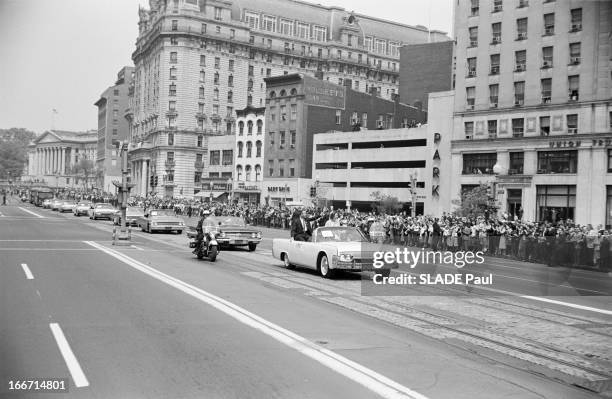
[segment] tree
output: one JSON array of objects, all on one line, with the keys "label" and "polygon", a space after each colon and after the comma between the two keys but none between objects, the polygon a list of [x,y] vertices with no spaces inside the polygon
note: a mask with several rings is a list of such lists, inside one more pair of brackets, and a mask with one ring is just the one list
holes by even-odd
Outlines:
[{"label": "tree", "polygon": [[93,161],[85,158],[81,158],[72,168],[72,173],[76,175],[83,178],[83,185],[85,189],[90,177],[94,174],[95,170],[95,166]]},{"label": "tree", "polygon": [[494,214],[495,208],[490,202],[487,192],[487,185],[481,184],[481,185],[469,191],[463,192],[461,196],[461,205],[455,212],[456,216],[469,217],[473,217],[490,215]]},{"label": "tree", "polygon": [[371,205],[374,210],[381,214],[385,213],[388,214],[394,214],[399,212],[403,207],[403,206],[397,197],[391,196],[387,194],[384,194],[379,191],[375,191],[370,194],[370,196],[375,202]]},{"label": "tree", "polygon": [[20,177],[23,173],[24,168],[27,162],[27,148],[31,141],[35,139],[36,135],[34,132],[21,128],[13,128],[9,129],[0,129],[0,178],[8,178],[9,176],[14,179]]}]

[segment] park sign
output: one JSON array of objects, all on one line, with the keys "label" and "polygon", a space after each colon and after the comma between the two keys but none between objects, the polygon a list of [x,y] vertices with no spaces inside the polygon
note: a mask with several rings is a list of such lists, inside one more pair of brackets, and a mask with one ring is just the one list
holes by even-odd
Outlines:
[{"label": "park sign", "polygon": [[309,76],[304,76],[304,95],[305,93],[304,103],[310,105],[345,110],[346,92],[346,87],[340,86],[327,81],[320,80]]}]

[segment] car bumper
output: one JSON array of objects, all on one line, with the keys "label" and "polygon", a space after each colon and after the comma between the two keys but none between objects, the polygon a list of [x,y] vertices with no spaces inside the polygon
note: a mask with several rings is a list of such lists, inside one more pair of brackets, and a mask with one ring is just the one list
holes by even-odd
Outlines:
[{"label": "car bumper", "polygon": [[159,225],[151,224],[150,229],[153,230],[169,230],[167,231],[176,230],[181,230],[185,229],[185,226],[176,224],[177,225]]},{"label": "car bumper", "polygon": [[330,266],[331,269],[341,270],[362,271],[370,271],[386,269],[397,269],[399,265],[395,264],[385,264],[383,268],[378,269],[373,266],[373,261],[341,261],[336,257],[334,257]]},{"label": "car bumper", "polygon": [[218,237],[216,238],[217,242],[221,245],[228,246],[240,246],[252,244],[258,245],[261,241],[261,239],[257,238],[222,238]]}]

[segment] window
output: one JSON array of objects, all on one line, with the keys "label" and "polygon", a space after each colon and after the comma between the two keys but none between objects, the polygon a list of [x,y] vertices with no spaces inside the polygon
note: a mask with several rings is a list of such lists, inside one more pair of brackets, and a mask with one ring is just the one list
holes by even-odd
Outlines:
[{"label": "window", "polygon": [[241,165],[237,165],[236,169],[236,173],[237,179],[238,181],[242,180],[242,173],[243,169]]},{"label": "window", "polygon": [[469,47],[477,47],[478,45],[478,27],[470,27],[469,30]]},{"label": "window", "polygon": [[252,142],[250,141],[249,140],[246,144],[246,157],[248,158],[252,157]]},{"label": "window", "polygon": [[522,106],[524,103],[524,93],[525,83],[524,81],[520,81],[518,82],[514,82],[514,95],[515,101],[514,105],[517,106]]},{"label": "window", "polygon": [[577,173],[577,150],[568,150],[566,151],[538,151],[538,174],[570,173]]},{"label": "window", "polygon": [[291,36],[292,32],[293,22],[289,20],[283,19],[281,19],[279,25],[279,33],[283,34],[284,35]]},{"label": "window", "polygon": [[335,115],[335,123],[336,125],[340,125],[341,123],[341,114],[342,114],[341,110],[336,110]]},{"label": "window", "polygon": [[490,84],[489,87],[490,107],[493,108],[497,108],[498,106],[499,86],[498,84]]},{"label": "window", "polygon": [[[248,68],[248,76],[252,77],[253,75],[254,77],[254,69],[253,65],[249,65]],[[252,89],[252,86],[251,87]]]},{"label": "window", "polygon": [[243,146],[244,146],[243,142],[238,142],[237,147],[238,147],[238,151],[237,156],[239,158],[243,157]]},{"label": "window", "polygon": [[373,49],[373,38],[368,36],[366,36],[365,39],[365,46],[367,51],[372,51]]},{"label": "window", "polygon": [[608,149],[608,164],[607,169],[608,173],[612,173],[612,149]]},{"label": "window", "polygon": [[479,14],[479,0],[471,0],[471,4],[470,15],[473,16],[478,16]]},{"label": "window", "polygon": [[310,25],[306,23],[298,22],[297,21],[296,32],[296,36],[303,39],[309,39],[310,37]]},{"label": "window", "polygon": [[546,79],[541,79],[541,87],[542,103],[549,103],[551,102],[551,98],[552,80],[551,78],[544,78]]},{"label": "window", "polygon": [[568,132],[568,134],[577,134],[578,132],[578,115],[576,114],[568,114],[566,117],[566,121]]},{"label": "window", "polygon": [[[213,91],[213,100],[218,101],[219,99],[219,89],[215,87],[215,89]],[[218,112],[217,113],[218,115]]]},{"label": "window", "polygon": [[202,172],[194,172],[194,183],[200,183],[202,176]]},{"label": "window", "polygon": [[218,72],[215,72],[213,79],[213,83],[216,85],[220,84],[219,83],[219,78],[220,76]]},{"label": "window", "polygon": [[247,123],[247,135],[252,135],[253,133],[253,121],[249,120]]},{"label": "window", "polygon": [[[174,134],[172,133],[168,133],[167,140],[167,145],[172,146],[174,145]],[[172,153],[168,153],[169,155]]]},{"label": "window", "polygon": [[543,136],[549,136],[550,132],[550,117],[548,116],[544,116],[540,117],[540,135]]},{"label": "window", "polygon": [[263,15],[262,22],[262,29],[271,32],[275,32],[276,30],[276,17],[267,15]]},{"label": "window", "polygon": [[497,120],[489,120],[488,122],[487,120],[488,138],[493,139],[497,137]]},{"label": "window", "polygon": [[219,57],[215,57],[214,64],[214,68],[219,69],[220,67],[220,59]]},{"label": "window", "polygon": [[471,86],[473,87],[466,87],[466,94],[467,108],[468,110],[472,110],[474,109],[475,101],[475,87]]},{"label": "window", "polygon": [[543,61],[542,68],[551,68],[553,65],[553,49],[552,45],[547,47],[543,47],[542,52],[543,57]]},{"label": "window", "polygon": [[290,133],[290,148],[295,148],[296,142],[296,132],[295,130],[291,130]]},{"label": "window", "polygon": [[570,65],[576,65],[580,64],[581,60],[581,44],[582,43],[579,42],[575,43],[570,43],[569,47],[570,53]]},{"label": "window", "polygon": [[172,80],[176,80],[177,78],[176,71],[178,70],[174,67],[172,67],[171,69],[170,67],[170,72],[169,79]]},{"label": "window", "polygon": [[233,101],[233,93],[230,89],[230,91],[228,91],[227,97],[227,101],[228,103],[232,103]]},{"label": "window", "polygon": [[375,52],[381,54],[386,54],[386,44],[387,44],[386,40],[378,39],[376,39],[375,42]]},{"label": "window", "polygon": [[475,174],[493,174],[493,167],[497,161],[497,153],[493,152],[491,153],[485,153],[463,154],[463,167],[462,174],[466,175]]},{"label": "window", "polygon": [[172,23],[171,30],[173,31],[177,31],[178,29],[178,20],[172,20],[171,25]]},{"label": "window", "polygon": [[269,132],[269,145],[272,149],[274,147],[275,141],[275,133],[273,132]]},{"label": "window", "polygon": [[493,75],[498,75],[500,72],[500,54],[491,54],[490,57],[490,74]]},{"label": "window", "polygon": [[325,42],[327,37],[327,27],[315,26],[313,28],[313,35],[315,40],[321,42]]},{"label": "window", "polygon": [[284,177],[284,159],[280,159],[278,160],[279,164],[279,177]]},{"label": "window", "polygon": [[524,131],[524,119],[522,118],[513,118],[512,121],[512,136],[516,138],[521,137],[523,137]]},{"label": "window", "polygon": [[368,116],[367,112],[363,112],[362,115],[361,124],[362,128],[367,128]]},{"label": "window", "polygon": [[297,104],[291,104],[290,107],[290,120],[297,120]]},{"label": "window", "polygon": [[260,119],[258,119],[256,123],[257,127],[257,135],[261,135],[263,130],[263,121]]},{"label": "window", "polygon": [[112,130],[112,135],[118,135],[118,129],[114,128]]},{"label": "window", "polygon": [[262,143],[259,139],[256,143],[256,157],[261,157],[262,155],[261,150],[262,152]]},{"label": "window", "polygon": [[528,19],[526,18],[519,18],[521,19],[517,19],[517,40],[523,40],[527,39],[527,23]]},{"label": "window", "polygon": [[200,114],[204,114],[204,103],[198,103],[198,113]]},{"label": "window", "polygon": [[197,127],[199,130],[203,130],[204,128],[204,119],[202,118],[198,118],[197,121]]},{"label": "window", "polygon": [[206,33],[207,29],[207,24],[203,23],[201,25],[201,33],[204,34]]},{"label": "window", "polygon": [[238,130],[238,135],[241,136],[244,134],[244,123],[245,122],[241,121],[238,124],[239,129]]},{"label": "window", "polygon": [[522,72],[526,70],[526,50],[515,51],[515,72]]},{"label": "window", "polygon": [[217,20],[221,20],[222,18],[222,8],[218,7],[214,7],[214,19]]},{"label": "window", "polygon": [[[203,145],[203,137],[202,135],[198,135],[197,140],[197,147],[202,147]],[[201,158],[201,154],[197,154],[200,155]]]},{"label": "window", "polygon": [[524,156],[524,152],[509,152],[509,167],[508,174],[511,175],[519,174],[523,174]]},{"label": "window", "polygon": [[492,44],[497,44],[501,43],[501,32],[502,26],[501,22],[497,22],[492,24]]},{"label": "window", "polygon": [[233,150],[229,149],[231,150],[223,150],[222,153],[222,165],[224,166],[228,166],[233,164]]},{"label": "window", "polygon": [[168,105],[168,109],[171,111],[177,110],[176,109],[176,101],[169,101]]},{"label": "window", "polygon": [[169,87],[169,96],[176,96],[176,84],[172,83]]},{"label": "window", "polygon": [[544,35],[554,35],[554,26],[555,28],[554,20],[555,14],[553,13],[549,13],[544,15]]},{"label": "window", "polygon": [[249,28],[254,29],[258,29],[259,27],[259,14],[254,13],[250,12],[246,11],[248,12],[245,12],[245,21],[249,27]]},{"label": "window", "polygon": [[205,80],[205,71],[203,70],[202,69],[199,73],[199,82],[204,82]]},{"label": "window", "polygon": [[289,177],[295,177],[295,159],[289,159]]},{"label": "window", "polygon": [[573,76],[569,76],[568,78],[569,94],[569,100],[572,101],[578,101],[579,97],[579,75],[575,75]]},{"label": "window", "polygon": [[473,139],[474,127],[474,122],[466,122],[465,121],[464,126],[465,139],[469,139],[467,140]]},{"label": "window", "polygon": [[476,57],[472,57],[467,59],[467,68],[468,74],[467,72],[467,77],[475,77],[476,75],[476,69],[477,61]]},{"label": "window", "polygon": [[205,91],[204,87],[200,87],[199,90],[199,97],[200,99],[204,99],[205,97]]},{"label": "window", "polygon": [[576,185],[536,185],[536,197],[537,221],[556,222],[560,220],[565,220],[569,219],[574,220],[576,201]]},{"label": "window", "polygon": [[273,160],[269,160],[268,162],[269,172],[269,176],[274,176],[274,162]]},{"label": "window", "polygon": [[177,63],[178,59],[177,58],[177,52],[170,52],[170,63]]},{"label": "window", "polygon": [[285,147],[285,131],[280,131],[279,134],[279,149],[284,149]]},{"label": "window", "polygon": [[229,60],[228,63],[228,70],[230,71],[234,71],[234,67],[235,61],[233,60]]},{"label": "window", "polygon": [[571,28],[570,32],[574,32],[581,31],[582,29],[582,8],[571,9]]},{"label": "window", "polygon": [[494,0],[493,3],[493,12],[498,12],[502,11],[503,7],[503,0]]}]

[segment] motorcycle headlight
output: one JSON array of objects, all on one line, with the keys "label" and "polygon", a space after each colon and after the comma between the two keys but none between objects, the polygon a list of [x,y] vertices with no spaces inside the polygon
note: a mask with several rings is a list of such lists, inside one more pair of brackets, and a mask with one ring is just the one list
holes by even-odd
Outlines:
[{"label": "motorcycle headlight", "polygon": [[351,262],[353,259],[353,255],[349,254],[340,254],[339,257],[339,261],[344,262]]}]

